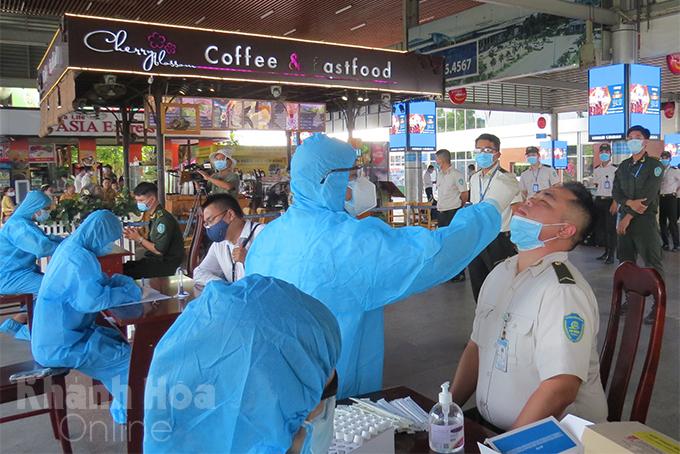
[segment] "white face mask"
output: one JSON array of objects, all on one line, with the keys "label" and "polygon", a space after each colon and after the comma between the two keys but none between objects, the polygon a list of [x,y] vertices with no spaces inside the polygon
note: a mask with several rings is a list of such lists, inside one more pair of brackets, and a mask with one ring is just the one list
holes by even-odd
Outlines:
[{"label": "white face mask", "polygon": [[15,196],[15,192],[11,191],[13,192],[8,192],[7,195],[11,197],[14,197]]},{"label": "white face mask", "polygon": [[344,203],[345,210],[351,215],[358,216],[374,208],[377,204],[376,186],[367,178],[362,176],[348,183],[348,187],[352,193],[352,198]]},{"label": "white face mask", "polygon": [[306,436],[301,450],[301,454],[326,454],[333,440],[333,427],[336,398],[333,396],[325,400],[323,412],[310,421],[304,421],[303,426],[306,431]]}]

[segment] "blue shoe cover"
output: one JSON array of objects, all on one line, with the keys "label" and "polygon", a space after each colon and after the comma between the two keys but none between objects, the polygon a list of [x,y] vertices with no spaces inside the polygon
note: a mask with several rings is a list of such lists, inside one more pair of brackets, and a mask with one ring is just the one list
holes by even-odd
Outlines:
[{"label": "blue shoe cover", "polygon": [[28,328],[27,325],[24,324],[18,331],[15,335],[15,339],[22,340],[31,341],[30,332]]},{"label": "blue shoe cover", "polygon": [[23,325],[10,318],[10,319],[5,320],[5,322],[0,325],[0,332],[4,332],[12,335],[16,335],[18,331],[25,325]]},{"label": "blue shoe cover", "polygon": [[110,409],[110,413],[114,421],[118,424],[124,425],[127,421],[127,413],[126,408],[124,408],[116,398],[111,402]]}]

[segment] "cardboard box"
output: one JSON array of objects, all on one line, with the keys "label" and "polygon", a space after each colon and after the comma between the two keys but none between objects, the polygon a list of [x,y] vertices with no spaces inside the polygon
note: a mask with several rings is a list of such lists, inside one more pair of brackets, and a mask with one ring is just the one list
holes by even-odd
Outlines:
[{"label": "cardboard box", "polygon": [[585,447],[585,454],[680,454],[680,444],[676,441],[643,424],[631,421],[598,424],[587,426],[582,437],[582,442]]}]

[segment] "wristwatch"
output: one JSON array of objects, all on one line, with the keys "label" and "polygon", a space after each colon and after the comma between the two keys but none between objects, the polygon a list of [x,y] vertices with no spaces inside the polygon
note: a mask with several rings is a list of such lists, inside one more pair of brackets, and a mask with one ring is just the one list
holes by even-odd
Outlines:
[{"label": "wristwatch", "polygon": [[137,241],[136,239],[136,243],[140,245],[141,245],[144,239],[140,237]]}]

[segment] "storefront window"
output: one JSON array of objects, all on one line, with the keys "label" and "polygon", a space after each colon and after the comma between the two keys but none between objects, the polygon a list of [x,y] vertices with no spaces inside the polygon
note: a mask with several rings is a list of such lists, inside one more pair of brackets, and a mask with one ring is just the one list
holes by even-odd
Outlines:
[{"label": "storefront window", "polygon": [[18,88],[0,87],[0,107],[39,108],[39,103],[40,99],[38,90],[33,88]]},{"label": "storefront window", "polygon": [[568,146],[568,164],[567,168],[563,171],[563,182],[573,182],[578,181],[578,165],[577,146]]}]

